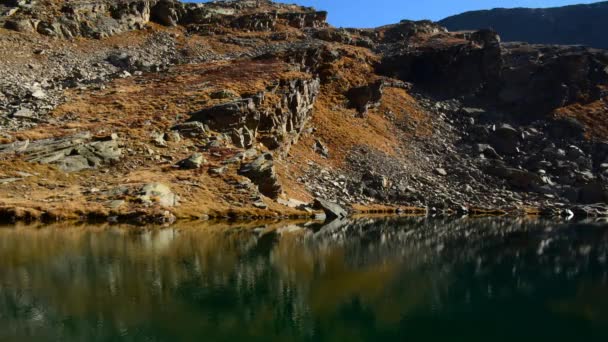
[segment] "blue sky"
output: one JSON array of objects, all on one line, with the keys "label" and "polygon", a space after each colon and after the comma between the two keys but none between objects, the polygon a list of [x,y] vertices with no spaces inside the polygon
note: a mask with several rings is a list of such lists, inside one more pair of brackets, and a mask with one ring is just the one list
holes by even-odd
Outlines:
[{"label": "blue sky", "polygon": [[444,17],[470,10],[487,9],[499,7],[546,7],[561,6],[579,3],[591,3],[597,1],[573,0],[287,0],[280,2],[293,3],[314,7],[321,10],[327,10],[329,14],[328,22],[333,25],[339,27],[375,27],[387,24],[395,23],[403,19],[411,19],[415,20],[422,19],[440,20]]}]

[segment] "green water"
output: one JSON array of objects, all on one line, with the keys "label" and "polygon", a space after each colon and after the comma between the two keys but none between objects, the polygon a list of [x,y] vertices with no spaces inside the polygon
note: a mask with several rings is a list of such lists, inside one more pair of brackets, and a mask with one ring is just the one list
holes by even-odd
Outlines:
[{"label": "green water", "polygon": [[285,224],[199,227],[187,224],[165,229],[127,229],[103,227],[0,228],[0,341],[608,341],[608,227],[597,223],[559,223],[532,221],[391,219],[387,220],[363,220],[326,226]]}]

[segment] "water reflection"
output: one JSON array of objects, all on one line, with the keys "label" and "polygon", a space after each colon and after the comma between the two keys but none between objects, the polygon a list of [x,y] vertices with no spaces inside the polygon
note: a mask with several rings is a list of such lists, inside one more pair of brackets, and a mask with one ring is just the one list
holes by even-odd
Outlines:
[{"label": "water reflection", "polygon": [[256,226],[214,227],[177,226],[168,229],[74,228],[20,228],[0,229],[0,341],[47,340],[76,341],[287,340],[366,341],[384,339],[476,340],[601,339],[608,337],[608,287],[607,278],[608,228],[594,223],[566,224],[527,220],[438,220],[396,218],[379,220],[367,219],[322,225],[318,224],[277,224]]}]

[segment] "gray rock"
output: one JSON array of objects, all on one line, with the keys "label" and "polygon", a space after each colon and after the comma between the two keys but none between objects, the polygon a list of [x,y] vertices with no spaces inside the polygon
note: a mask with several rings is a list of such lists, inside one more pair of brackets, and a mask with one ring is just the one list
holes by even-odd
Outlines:
[{"label": "gray rock", "polygon": [[441,176],[447,176],[448,174],[446,170],[442,168],[436,168],[435,171],[435,173]]},{"label": "gray rock", "polygon": [[578,147],[573,145],[570,145],[567,150],[566,155],[569,160],[576,161],[580,158],[582,157],[582,158],[586,157],[585,153]]},{"label": "gray rock", "polygon": [[91,168],[96,168],[102,165],[110,164],[118,162],[122,155],[122,150],[119,146],[118,140],[92,141],[92,137],[90,133],[87,132],[65,137],[13,143],[12,144],[0,145],[0,154],[13,153],[18,153],[26,156],[26,160],[30,162],[34,162],[57,165],[60,169],[66,172],[75,172]]},{"label": "gray rock", "polygon": [[12,177],[10,178],[0,178],[0,185],[3,184],[7,184],[15,182],[22,180],[22,178],[18,178]]},{"label": "gray rock", "polygon": [[315,139],[315,142],[313,148],[315,151],[317,153],[326,158],[330,157],[329,156],[329,149],[323,142],[318,139]]},{"label": "gray rock", "polygon": [[165,139],[165,135],[166,134],[162,133],[155,132],[151,134],[151,140],[154,145],[158,147],[166,147],[167,145],[167,143]]},{"label": "gray rock", "polygon": [[187,122],[178,124],[172,127],[172,130],[178,131],[185,136],[194,138],[195,137],[206,137],[206,130],[204,124],[200,122],[194,121],[190,121],[192,122]]},{"label": "gray rock", "polygon": [[267,209],[268,207],[269,206],[262,201],[258,201],[253,203],[253,206],[259,209]]},{"label": "gray rock", "polygon": [[491,159],[501,159],[500,155],[496,152],[496,150],[489,145],[487,144],[478,144],[477,143],[476,148],[477,153],[483,154],[484,157]]},{"label": "gray rock", "polygon": [[217,176],[222,175],[226,172],[226,167],[217,167],[215,168],[210,168],[209,171],[210,174],[215,175]]},{"label": "gray rock", "polygon": [[148,204],[158,204],[165,207],[173,207],[178,205],[179,197],[172,192],[169,186],[161,183],[150,183],[143,186],[140,191],[138,197],[143,203]]},{"label": "gray rock", "polygon": [[353,88],[348,91],[346,95],[349,101],[350,107],[357,109],[359,115],[364,116],[366,115],[369,109],[379,106],[383,94],[384,82],[380,80],[364,86]]},{"label": "gray rock", "polygon": [[31,110],[26,108],[24,108],[17,110],[12,116],[15,118],[27,119],[31,119],[35,117],[35,113]]},{"label": "gray rock", "polygon": [[239,169],[239,174],[249,178],[253,183],[257,185],[260,192],[266,196],[275,199],[282,193],[282,187],[278,179],[274,166],[273,158],[270,153],[266,153],[261,155],[252,162],[244,165]]},{"label": "gray rock", "polygon": [[337,219],[342,219],[348,217],[348,212],[339,205],[319,198],[314,200],[314,207],[318,209],[322,209],[326,215],[326,220],[329,221]]},{"label": "gray rock", "polygon": [[190,157],[183,160],[178,163],[179,167],[183,169],[197,169],[201,167],[206,161],[204,157],[201,153],[196,153],[191,156]]},{"label": "gray rock", "polygon": [[503,124],[496,128],[492,135],[490,137],[490,142],[492,146],[499,153],[512,155],[518,153],[518,149],[519,141],[521,137],[519,132],[514,128],[507,124]]},{"label": "gray rock", "polygon": [[170,0],[160,0],[155,5],[151,7],[150,12],[151,19],[163,25],[168,26],[177,26],[183,16],[184,17],[186,14],[186,9],[180,4],[174,1]]},{"label": "gray rock", "polygon": [[508,167],[500,163],[489,164],[485,169],[486,173],[506,180],[513,186],[520,189],[529,191],[537,189],[543,182],[542,178],[537,174],[524,170]]}]

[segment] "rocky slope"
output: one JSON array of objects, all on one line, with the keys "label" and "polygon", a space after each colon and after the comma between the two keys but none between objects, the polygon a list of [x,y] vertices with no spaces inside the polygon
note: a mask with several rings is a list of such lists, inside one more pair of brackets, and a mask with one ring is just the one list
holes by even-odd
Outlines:
[{"label": "rocky slope", "polygon": [[77,1],[30,0],[0,1],[0,74],[0,216],[5,220],[108,219],[112,221],[165,222],[180,218],[309,215],[322,208],[337,217],[345,215],[334,203],[357,210],[396,208],[414,212],[504,213],[542,213],[554,215],[604,215],[607,200],[608,154],[606,114],[608,110],[608,52],[578,47],[501,43],[497,33],[488,30],[452,33],[432,22],[404,22],[375,29],[334,29],[325,23],[326,13],[307,8],[264,1],[239,1],[187,4],[171,0]]},{"label": "rocky slope", "polygon": [[541,44],[575,44],[604,49],[608,49],[608,38],[604,33],[608,28],[608,24],[605,19],[608,14],[608,2],[598,2],[591,4],[585,4],[551,8],[520,8],[506,9],[502,8],[487,10],[467,12],[443,19],[439,23],[452,31],[467,30],[476,30],[486,28],[491,28],[499,33],[504,41],[520,41]]}]

